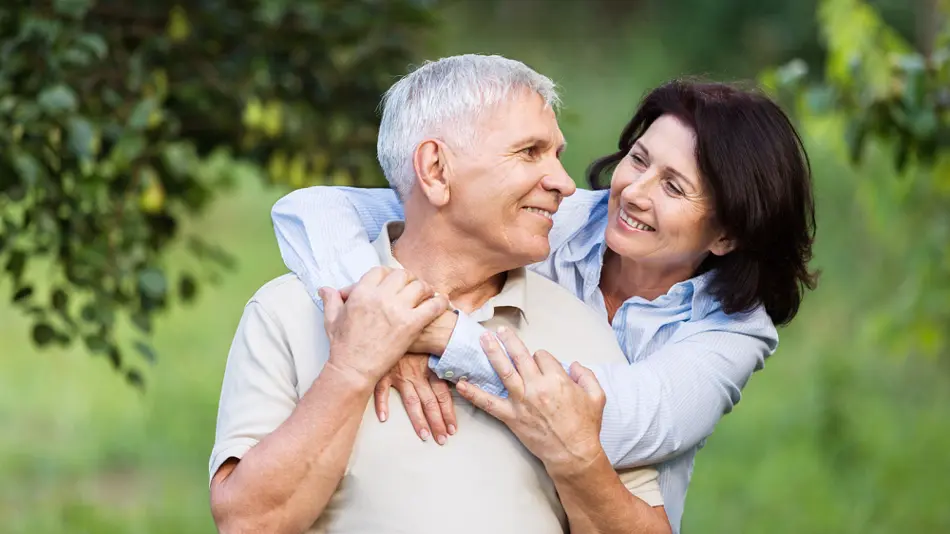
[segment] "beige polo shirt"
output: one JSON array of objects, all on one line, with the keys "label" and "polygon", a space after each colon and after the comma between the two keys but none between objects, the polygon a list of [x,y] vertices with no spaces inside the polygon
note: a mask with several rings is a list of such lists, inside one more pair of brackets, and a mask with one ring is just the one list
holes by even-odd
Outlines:
[{"label": "beige polo shirt", "polygon": [[[388,422],[379,423],[370,398],[344,477],[323,513],[309,532],[441,534],[446,531],[462,534],[544,534],[567,532],[566,518],[552,482],[541,464],[503,424],[476,408],[453,391],[459,430],[444,446],[421,441],[414,432],[398,394],[393,389]],[[329,350],[322,314],[296,276],[287,274],[264,285],[249,302],[237,330],[227,362],[219,408],[215,442],[210,461],[211,477],[228,457],[239,458],[287,419],[327,361]],[[583,364],[625,360],[610,327],[580,301],[558,285],[523,268],[509,272],[503,290],[472,315],[487,318],[482,324],[491,329],[504,325],[516,330],[531,351],[545,348],[565,362],[578,361]],[[629,491],[654,507],[662,504],[655,468],[634,468],[618,473]],[[398,266],[391,253],[390,240],[402,232],[402,223],[389,223],[375,244],[383,265]]]}]

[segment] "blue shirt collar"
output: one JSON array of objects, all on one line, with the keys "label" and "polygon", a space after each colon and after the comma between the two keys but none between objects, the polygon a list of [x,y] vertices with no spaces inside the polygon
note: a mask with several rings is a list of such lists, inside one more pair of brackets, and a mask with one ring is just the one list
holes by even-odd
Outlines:
[{"label": "blue shirt collar", "polygon": [[[565,261],[586,263],[592,267],[585,271],[583,292],[585,300],[589,302],[591,296],[598,287],[603,266],[603,259],[607,248],[604,239],[604,235],[608,222],[607,211],[609,195],[605,194],[592,208],[588,219],[565,243],[562,257]],[[692,319],[700,319],[720,309],[721,305],[715,297],[708,292],[715,274],[712,270],[673,285],[667,293],[650,302],[637,296],[627,300],[624,305],[635,302],[642,304],[666,307],[690,304]]]}]

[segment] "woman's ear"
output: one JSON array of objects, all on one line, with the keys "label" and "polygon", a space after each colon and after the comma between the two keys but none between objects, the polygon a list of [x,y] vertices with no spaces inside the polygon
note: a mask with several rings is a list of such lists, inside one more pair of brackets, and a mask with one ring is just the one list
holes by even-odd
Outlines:
[{"label": "woman's ear", "polygon": [[435,139],[426,139],[417,147],[413,157],[413,163],[418,185],[422,193],[434,207],[443,207],[448,203],[450,195],[447,173],[447,166],[448,152],[447,148],[442,142]]},{"label": "woman's ear", "polygon": [[710,252],[717,256],[723,256],[733,251],[736,245],[735,241],[724,234],[722,234],[710,247]]}]

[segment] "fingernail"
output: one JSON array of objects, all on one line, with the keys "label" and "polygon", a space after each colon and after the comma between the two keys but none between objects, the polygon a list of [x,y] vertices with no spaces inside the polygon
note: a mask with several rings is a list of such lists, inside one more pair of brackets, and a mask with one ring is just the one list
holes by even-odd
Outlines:
[{"label": "fingernail", "polygon": [[499,334],[503,334],[507,333],[508,329],[504,326],[500,326],[497,330],[497,331]]},{"label": "fingernail", "polygon": [[323,287],[322,289],[321,287],[317,292],[318,296],[321,300],[325,300]]},{"label": "fingernail", "polygon": [[420,433],[420,436],[423,441],[427,441],[430,436],[430,434],[427,429],[423,429]]},{"label": "fingernail", "polygon": [[481,344],[483,348],[486,348],[490,343],[492,338],[492,334],[491,333],[487,331],[480,335],[479,339]]},{"label": "fingernail", "polygon": [[455,426],[450,424],[447,429],[449,434],[452,435],[454,435],[456,431],[456,427]]},{"label": "fingernail", "polygon": [[447,437],[443,435],[439,435],[436,439],[436,440],[439,445],[443,445],[446,443]]},{"label": "fingernail", "polygon": [[458,381],[456,385],[456,390],[463,392],[469,387],[469,385],[467,381]]},{"label": "fingernail", "polygon": [[387,414],[385,411],[381,411],[380,413],[379,411],[379,418],[381,422],[385,422],[387,419]]}]

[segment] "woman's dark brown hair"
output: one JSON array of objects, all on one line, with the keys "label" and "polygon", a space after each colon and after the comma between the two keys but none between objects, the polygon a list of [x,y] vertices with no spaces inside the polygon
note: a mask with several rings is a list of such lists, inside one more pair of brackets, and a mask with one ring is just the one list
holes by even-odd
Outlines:
[{"label": "woman's dark brown hair", "polygon": [[722,256],[709,255],[700,267],[700,272],[715,270],[710,291],[721,303],[726,314],[747,311],[761,303],[775,324],[785,324],[792,320],[798,311],[805,288],[814,289],[818,275],[808,270],[815,233],[815,218],[810,165],[801,139],[789,119],[779,106],[760,92],[726,84],[676,79],[659,87],[646,95],[632,119],[622,131],[617,152],[592,162],[587,172],[592,188],[609,188],[610,173],[654,121],[664,115],[673,116],[692,129],[696,136],[696,158],[701,176],[711,194],[716,221],[736,245],[734,251]]}]

